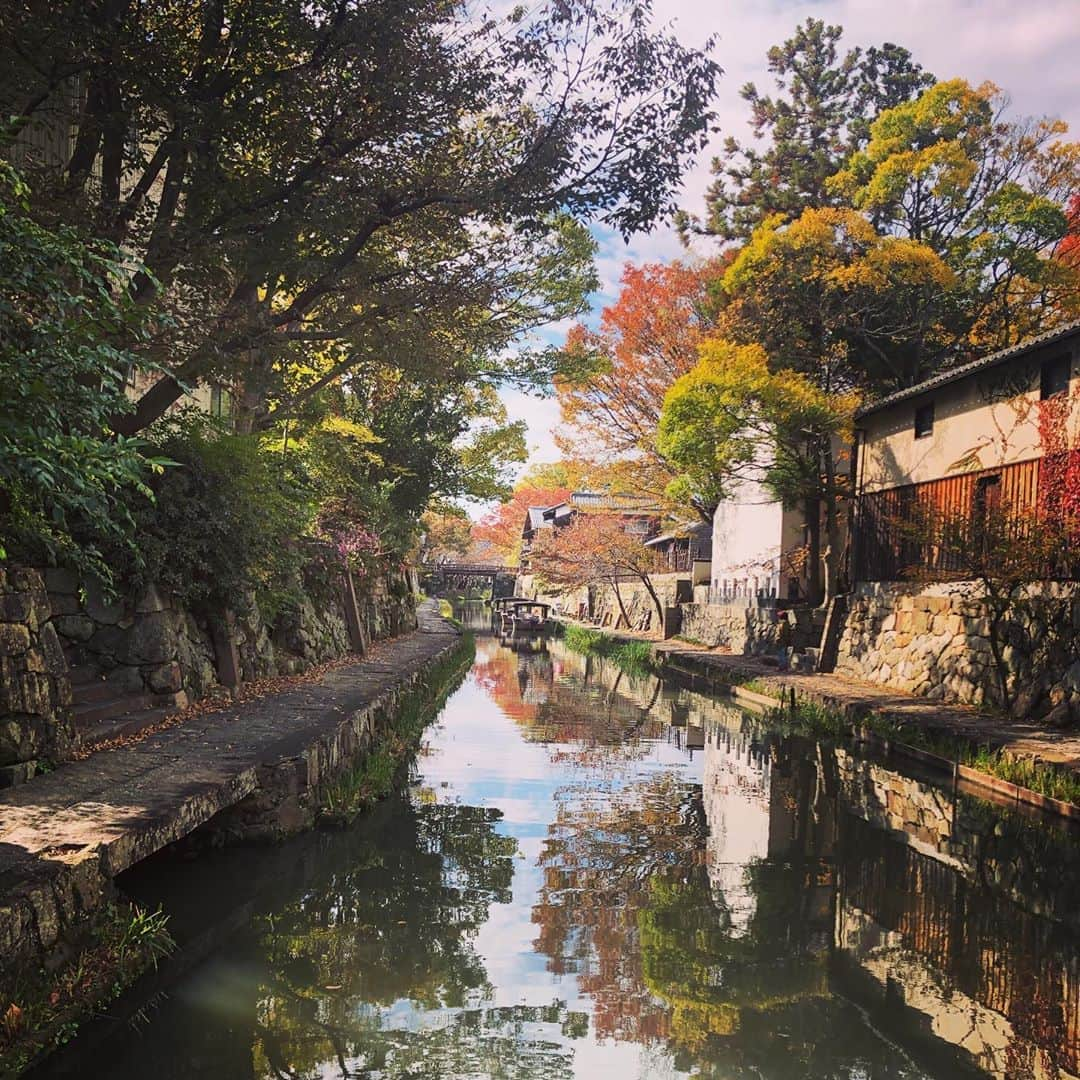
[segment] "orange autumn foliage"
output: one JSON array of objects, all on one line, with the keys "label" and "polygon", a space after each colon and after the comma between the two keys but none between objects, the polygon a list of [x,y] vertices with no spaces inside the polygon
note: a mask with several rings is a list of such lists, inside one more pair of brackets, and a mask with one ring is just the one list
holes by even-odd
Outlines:
[{"label": "orange autumn foliage", "polygon": [[487,543],[510,564],[516,563],[520,550],[522,530],[529,507],[537,506],[550,507],[569,498],[571,490],[561,487],[540,487],[527,483],[520,483],[514,490],[509,500],[495,507],[473,527],[473,540]]},{"label": "orange autumn foliage", "polygon": [[575,461],[595,484],[661,498],[674,473],[655,448],[656,431],[665,394],[675,380],[696,365],[698,345],[714,324],[709,302],[710,285],[720,281],[726,260],[716,260],[694,267],[679,262],[625,267],[621,280],[622,288],[616,302],[603,310],[598,331],[578,325],[569,333],[565,347],[566,371],[555,383],[563,423],[555,439],[565,459]]}]

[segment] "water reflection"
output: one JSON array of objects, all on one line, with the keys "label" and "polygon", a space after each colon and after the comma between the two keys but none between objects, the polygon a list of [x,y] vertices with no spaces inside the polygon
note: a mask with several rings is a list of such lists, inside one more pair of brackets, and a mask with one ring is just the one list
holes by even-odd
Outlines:
[{"label": "water reflection", "polygon": [[305,837],[280,849],[220,852],[189,864],[163,859],[131,880],[132,889],[172,911],[184,956],[160,977],[166,996],[140,1035],[122,1029],[99,1056],[84,1042],[53,1073],[88,1076],[87,1060],[108,1060],[102,1076],[455,1078],[664,1077],[871,1080],[989,1076],[1009,1080],[1067,1080],[1078,1075],[1080,1046],[1080,857],[1072,835],[882,763],[804,739],[781,738],[736,708],[569,650],[558,640],[479,638],[476,665],[432,729],[411,790],[344,834]]}]

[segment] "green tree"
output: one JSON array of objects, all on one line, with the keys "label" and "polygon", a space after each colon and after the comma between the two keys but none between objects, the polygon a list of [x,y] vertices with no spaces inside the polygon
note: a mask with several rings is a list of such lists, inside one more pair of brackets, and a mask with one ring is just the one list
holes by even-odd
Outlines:
[{"label": "green tree", "polygon": [[[11,117],[25,157],[34,163],[30,128],[52,135],[74,123],[73,149],[60,164],[42,160],[40,211],[82,221],[138,256],[149,270],[131,282],[137,300],[165,304],[176,324],[149,352],[167,369],[116,424],[125,434],[141,430],[163,414],[190,387],[217,380],[234,386],[241,429],[264,427],[295,413],[320,387],[376,358],[457,381],[508,374],[507,343],[536,325],[577,314],[592,283],[591,246],[583,223],[595,219],[629,234],[670,211],[677,179],[707,136],[717,65],[652,26],[650,5],[631,0],[560,0],[477,19],[456,0],[315,0],[303,3],[153,0],[145,5],[71,3],[5,6],[0,31],[0,112]],[[316,374],[285,396],[282,386],[298,367]],[[86,108],[65,107],[82,88]]]},{"label": "green tree", "polygon": [[[844,469],[835,452],[849,434],[857,396],[823,389],[812,375],[784,367],[774,370],[764,349],[759,344],[737,345],[716,337],[703,344],[699,364],[675,383],[666,397],[658,432],[658,448],[679,472],[675,486],[704,492],[717,501],[730,497],[740,482],[762,481],[783,504],[803,509],[808,527],[811,588],[818,598],[834,591],[841,550],[839,518],[844,489]],[[829,549],[822,553],[822,518]],[[822,583],[821,567],[824,558],[827,579]]]},{"label": "green tree", "polygon": [[1080,144],[1063,141],[1067,125],[1054,120],[1006,119],[1007,98],[991,83],[975,88],[957,79],[933,85],[917,98],[884,111],[870,126],[870,139],[829,182],[829,190],[866,214],[879,229],[926,245],[947,263],[959,281],[962,305],[956,341],[974,351],[1001,348],[1039,332],[1080,311],[1080,271],[1055,257],[1070,234],[1067,205],[1080,183]]},{"label": "green tree", "polygon": [[715,178],[707,194],[704,221],[682,214],[679,221],[684,232],[701,231],[730,240],[746,239],[773,213],[795,218],[806,208],[834,205],[838,199],[826,183],[851,153],[866,142],[870,122],[884,109],[903,103],[935,80],[916,63],[906,49],[888,42],[879,47],[839,50],[842,28],[808,17],[791,38],[768,51],[768,66],[776,84],[776,96],[763,95],[752,82],[745,85],[740,93],[751,109],[750,123],[755,139],[768,141],[762,151],[730,137],[725,142],[723,155],[713,160],[712,170]]},{"label": "green tree", "polygon": [[[147,331],[146,321],[122,289],[134,268],[116,246],[103,242],[85,243],[71,227],[48,228],[34,221],[28,211],[29,191],[18,173],[0,161],[0,386],[0,557],[37,563],[61,560],[110,582],[111,569],[100,548],[101,540],[127,546],[134,528],[126,497],[145,503],[150,499],[149,473],[162,470],[163,461],[148,454],[142,441],[112,436],[109,418],[125,409],[124,385],[135,357],[117,342],[139,340]],[[85,545],[75,539],[91,525],[100,543]]]}]

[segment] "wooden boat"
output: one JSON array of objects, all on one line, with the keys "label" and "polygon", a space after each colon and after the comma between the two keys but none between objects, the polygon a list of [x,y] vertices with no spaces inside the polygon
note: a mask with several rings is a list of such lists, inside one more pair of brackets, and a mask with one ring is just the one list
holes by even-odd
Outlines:
[{"label": "wooden boat", "polygon": [[550,605],[542,602],[518,597],[506,597],[493,602],[494,615],[499,621],[500,632],[513,633],[528,631],[535,632],[547,629]]}]

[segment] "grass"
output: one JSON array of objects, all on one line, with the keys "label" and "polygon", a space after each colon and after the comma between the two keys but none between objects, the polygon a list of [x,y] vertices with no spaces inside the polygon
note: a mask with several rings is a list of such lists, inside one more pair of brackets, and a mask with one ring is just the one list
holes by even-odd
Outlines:
[{"label": "grass", "polygon": [[770,686],[762,680],[758,678],[751,678],[738,682],[736,685],[741,688],[767,697],[776,698],[778,692],[775,687]]},{"label": "grass", "polygon": [[168,918],[160,909],[151,912],[134,905],[114,903],[105,906],[83,933],[87,944],[59,969],[23,972],[0,988],[0,1076],[14,1076],[25,1070],[38,1058],[71,1040],[84,1020],[93,1017],[175,949],[175,943],[167,928]]},{"label": "grass", "polygon": [[403,768],[417,748],[421,734],[472,665],[475,649],[473,638],[467,634],[455,649],[431,668],[418,682],[401,697],[391,717],[377,732],[374,744],[358,765],[321,787],[318,818],[322,824],[341,827],[347,824],[371,805],[389,795],[396,787]]},{"label": "grass", "polygon": [[[878,714],[872,714],[858,722],[859,726],[885,739],[958,763],[1045,796],[1080,806],[1080,778],[1074,771],[1018,757],[991,746],[975,743],[965,737],[897,721]],[[832,739],[850,737],[853,733],[853,724],[837,710],[813,701],[801,700],[792,708],[779,708],[770,713],[770,721],[786,732]]]},{"label": "grass", "polygon": [[599,656],[609,659],[620,668],[630,674],[644,673],[652,670],[654,666],[652,646],[648,641],[624,641],[598,630],[569,624],[564,629],[564,639],[568,647],[574,651],[585,654]]}]

